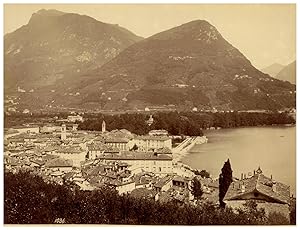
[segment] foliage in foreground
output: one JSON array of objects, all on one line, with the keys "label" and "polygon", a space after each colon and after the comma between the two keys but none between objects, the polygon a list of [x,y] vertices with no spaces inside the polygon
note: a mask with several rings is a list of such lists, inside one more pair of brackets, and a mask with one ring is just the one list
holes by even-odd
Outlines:
[{"label": "foliage in foreground", "polygon": [[27,172],[21,172],[17,174],[5,173],[4,218],[5,224],[46,224],[55,223],[78,224],[119,224],[170,225],[223,225],[227,224],[234,225],[247,225],[268,224],[268,221],[262,212],[249,209],[235,213],[230,209],[222,209],[211,204],[204,204],[197,207],[189,205],[179,205],[175,203],[168,203],[162,204],[152,200],[142,199],[138,199],[128,196],[120,196],[113,190],[104,187],[99,190],[89,191],[82,191],[74,189],[70,189],[63,185],[57,185],[50,183],[46,183],[38,176],[34,176]]}]

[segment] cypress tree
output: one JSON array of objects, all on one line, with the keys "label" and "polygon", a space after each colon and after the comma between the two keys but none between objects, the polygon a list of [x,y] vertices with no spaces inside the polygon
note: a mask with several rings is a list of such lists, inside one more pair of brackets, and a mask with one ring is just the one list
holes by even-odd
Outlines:
[{"label": "cypress tree", "polygon": [[223,168],[221,169],[221,173],[219,177],[219,202],[221,207],[224,208],[225,208],[225,204],[223,201],[223,200],[228,189],[233,180],[232,177],[232,171],[231,166],[229,158],[224,164]]},{"label": "cypress tree", "polygon": [[195,177],[194,177],[192,181],[192,190],[191,192],[195,198],[196,199],[200,199],[203,193],[201,186],[201,184],[199,180]]}]

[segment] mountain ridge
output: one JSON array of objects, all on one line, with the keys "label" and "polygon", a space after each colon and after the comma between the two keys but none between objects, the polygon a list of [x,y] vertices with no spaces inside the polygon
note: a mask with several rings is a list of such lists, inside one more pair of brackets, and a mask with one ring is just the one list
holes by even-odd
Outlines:
[{"label": "mountain ridge", "polygon": [[285,66],[281,64],[277,63],[273,63],[273,64],[268,66],[261,69],[262,72],[271,75],[269,76],[275,77]]},{"label": "mountain ridge", "polygon": [[276,74],[275,78],[280,79],[278,80],[288,81],[294,84],[296,83],[296,61],[293,61],[282,69],[281,71]]},{"label": "mountain ridge", "polygon": [[[16,84],[22,82],[22,87],[31,88],[30,83],[36,83],[32,86],[43,87],[45,82],[49,81],[54,86],[57,80],[52,81],[54,77],[60,79],[70,75],[79,76],[77,72],[85,69],[92,65],[96,65],[100,66],[114,57],[125,48],[142,38],[123,28],[115,25],[101,22],[88,16],[70,13],[66,13],[54,10],[41,10],[32,15],[27,25],[25,25],[13,32],[5,35],[4,39],[5,49],[5,68],[6,74],[11,76],[5,78],[6,82],[5,87],[10,87],[17,88]],[[48,78],[44,81],[38,78]],[[34,63],[40,63],[41,67]],[[14,67],[18,65],[18,70]],[[28,85],[25,84],[28,80]]]},{"label": "mountain ridge", "polygon": [[[278,96],[285,87],[286,95],[295,90],[293,86],[279,81],[257,70],[241,52],[224,39],[214,26],[203,20],[196,20],[159,33],[134,44],[126,49],[109,62],[87,74],[89,80],[78,88],[85,94],[92,92],[94,100],[97,95],[99,99],[113,105],[105,108],[111,108],[116,105],[118,100],[122,100],[120,107],[142,108],[145,106],[153,104],[151,100],[158,94],[161,98],[159,105],[173,105],[172,99],[176,105],[186,104],[186,107],[216,107],[220,109],[248,109],[284,107],[283,101]],[[102,87],[101,95],[106,95],[114,85],[114,77],[127,83],[122,94],[111,95],[107,98],[95,94],[95,88]],[[276,90],[277,98],[270,98],[271,89]],[[117,100],[112,102],[114,96]],[[253,97],[251,103],[248,101]],[[292,106],[293,102],[287,105]]]},{"label": "mountain ridge", "polygon": [[[251,63],[240,51],[225,40],[215,27],[205,20],[194,20],[144,39],[134,36],[135,41],[130,41],[121,51],[111,55],[107,61],[101,64],[96,61],[84,65],[85,61],[90,58],[88,54],[71,57],[77,58],[82,65],[79,72],[74,71],[67,77],[56,76],[55,82],[36,89],[32,94],[22,93],[22,102],[23,108],[31,107],[64,108],[80,108],[88,110],[112,110],[143,109],[149,106],[158,106],[166,108],[189,110],[194,107],[201,109],[235,110],[266,109],[279,109],[287,107],[295,107],[295,86],[287,82],[283,82],[263,73],[254,67]],[[90,32],[90,37],[104,36],[106,30],[99,30],[98,34],[90,27],[85,27],[83,31]],[[69,13],[58,17],[64,17],[64,23],[77,16]],[[33,106],[32,98],[35,94],[37,99]],[[88,16],[79,19],[90,21]],[[81,27],[75,19],[76,28]],[[62,64],[70,65],[70,61]],[[54,48],[54,52],[58,49]]]}]

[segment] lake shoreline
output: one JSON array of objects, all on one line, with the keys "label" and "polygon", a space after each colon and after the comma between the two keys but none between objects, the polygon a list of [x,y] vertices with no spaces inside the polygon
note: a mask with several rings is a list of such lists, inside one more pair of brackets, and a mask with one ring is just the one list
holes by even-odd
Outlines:
[{"label": "lake shoreline", "polygon": [[273,127],[296,127],[296,124],[292,124],[292,123],[290,124],[280,124],[264,125],[249,126],[245,126],[229,127],[225,128],[219,127],[212,129],[209,128],[201,130],[204,132],[207,131],[214,131],[221,130],[232,129],[249,128],[257,128],[264,127],[262,128]]},{"label": "lake shoreline", "polygon": [[235,175],[238,179],[242,173],[250,173],[259,166],[268,176],[272,175],[277,180],[290,185],[291,187],[291,193],[295,194],[295,190],[296,152],[295,148],[296,144],[296,126],[278,125],[274,126],[257,126],[233,128],[228,128],[217,130],[208,130],[205,133],[209,140],[207,144],[197,145],[179,159],[182,163],[194,169],[200,170],[205,169],[214,177],[218,176],[225,161],[229,158]]}]

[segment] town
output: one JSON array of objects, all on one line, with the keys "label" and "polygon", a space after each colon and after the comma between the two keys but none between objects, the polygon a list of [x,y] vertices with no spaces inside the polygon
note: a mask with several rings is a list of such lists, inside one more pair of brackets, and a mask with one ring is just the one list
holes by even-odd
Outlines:
[{"label": "town", "polygon": [[[102,131],[96,131],[78,130],[78,123],[83,122],[84,118],[79,115],[70,115],[65,119],[58,119],[54,122],[42,124],[26,124],[5,129],[4,142],[4,155],[5,171],[15,173],[22,171],[27,171],[40,176],[46,181],[73,186],[81,190],[96,190],[106,186],[116,190],[119,195],[129,194],[138,198],[152,199],[161,203],[166,203],[172,200],[179,204],[187,204],[196,205],[200,203],[210,202],[219,205],[219,178],[212,178],[208,175],[204,176],[196,170],[184,164],[179,160],[196,144],[204,144],[209,140],[204,136],[195,136],[187,137],[175,146],[173,139],[177,137],[169,134],[167,130],[152,130],[146,135],[137,135],[125,129],[107,131],[105,119],[102,123]],[[241,207],[246,200],[254,199],[259,200],[259,207],[263,207],[267,214],[275,210],[288,219],[290,214],[290,187],[264,175],[263,171],[259,168],[252,173],[242,174],[240,178],[234,178],[224,198],[226,205],[234,208]],[[203,194],[200,201],[194,196],[193,185],[195,178],[200,182]],[[144,122],[150,126],[153,122],[153,116]]]}]

